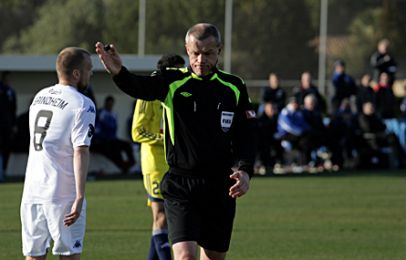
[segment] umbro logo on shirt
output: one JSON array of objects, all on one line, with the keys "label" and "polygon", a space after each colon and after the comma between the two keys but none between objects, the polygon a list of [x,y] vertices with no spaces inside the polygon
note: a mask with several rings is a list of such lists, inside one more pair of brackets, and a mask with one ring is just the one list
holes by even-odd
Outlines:
[{"label": "umbro logo on shirt", "polygon": [[192,94],[188,92],[181,92],[180,94],[185,97],[189,97],[193,95]]}]

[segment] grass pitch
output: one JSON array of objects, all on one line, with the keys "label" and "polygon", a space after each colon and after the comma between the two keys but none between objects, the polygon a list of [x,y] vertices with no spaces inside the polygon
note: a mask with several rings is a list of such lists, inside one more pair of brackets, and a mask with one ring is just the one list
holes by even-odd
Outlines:
[{"label": "grass pitch", "polygon": [[[406,174],[400,172],[396,174],[384,172],[374,172],[373,174],[363,173],[340,173],[333,176],[258,177],[252,179],[250,192],[238,200],[237,213],[228,259],[369,259],[406,259]],[[87,228],[82,259],[146,259],[149,245],[151,222],[150,212],[146,205],[146,198],[141,179],[133,180],[96,181],[87,183]],[[22,183],[8,183],[0,185],[0,259],[22,259],[19,210],[22,188]],[[59,259],[49,254],[48,259]]]}]

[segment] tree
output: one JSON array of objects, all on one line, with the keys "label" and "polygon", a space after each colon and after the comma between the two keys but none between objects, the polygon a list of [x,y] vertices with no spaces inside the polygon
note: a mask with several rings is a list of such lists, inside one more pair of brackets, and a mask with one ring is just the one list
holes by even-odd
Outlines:
[{"label": "tree", "polygon": [[236,1],[233,42],[233,70],[247,78],[265,78],[272,71],[278,73],[284,78],[298,78],[301,72],[305,70],[315,71],[317,64],[317,56],[314,51],[309,46],[309,41],[316,35],[316,31],[311,25],[312,21],[309,15],[309,10],[304,1],[298,1],[274,0],[271,5],[268,1],[255,0],[251,1]]},{"label": "tree", "polygon": [[201,22],[206,22],[215,24],[222,32],[224,27],[224,1],[208,0],[204,1],[198,0],[181,1],[155,0],[147,1],[147,42],[146,49],[148,53],[159,54],[174,52],[180,54],[185,54],[184,42],[184,38],[187,30],[194,24]]},{"label": "tree", "polygon": [[0,24],[0,51],[4,43],[8,38],[14,35],[18,35],[23,29],[32,24],[37,17],[38,10],[46,0],[33,0],[29,1],[21,0],[2,0],[0,3],[0,16],[2,21]]},{"label": "tree", "polygon": [[136,53],[138,46],[138,25],[139,1],[129,0],[122,0],[118,1],[114,0],[104,0],[104,20],[103,24],[106,25],[102,28],[102,36],[99,40],[116,44],[119,49],[121,53]]},{"label": "tree", "polygon": [[70,0],[66,1],[60,0],[50,0],[40,7],[38,14],[38,20],[30,26],[21,32],[21,35],[15,35],[7,39],[3,47],[4,52],[15,53],[13,52],[36,54],[47,54],[56,53],[66,46],[73,45],[89,49],[93,47],[95,41],[101,38],[101,31],[104,25],[103,14],[103,7],[102,2],[95,0]]}]

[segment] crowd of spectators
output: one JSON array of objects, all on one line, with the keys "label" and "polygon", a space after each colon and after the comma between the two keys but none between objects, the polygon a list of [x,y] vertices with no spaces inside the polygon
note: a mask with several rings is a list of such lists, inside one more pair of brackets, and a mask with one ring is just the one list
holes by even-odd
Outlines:
[{"label": "crowd of spectators", "polygon": [[335,62],[331,80],[334,91],[331,100],[327,100],[319,91],[317,86],[313,84],[310,72],[306,71],[301,74],[300,85],[294,88],[290,96],[279,84],[280,80],[275,72],[269,74],[269,86],[265,88],[259,110],[259,122],[260,142],[256,167],[256,173],[263,174],[269,172],[284,172],[283,167],[290,167],[289,172],[294,165],[301,171],[307,170],[312,171],[335,170],[345,168],[377,168],[381,167],[396,168],[405,167],[405,151],[399,141],[397,135],[387,129],[385,124],[385,120],[406,116],[406,97],[399,102],[394,95],[393,84],[396,78],[397,64],[394,59],[388,51],[389,41],[385,39],[378,42],[377,51],[371,55],[371,74],[367,73],[362,76],[358,85],[352,76],[347,73],[345,61],[340,59]]},{"label": "crowd of spectators", "polygon": [[[288,94],[288,88],[282,87],[278,74],[274,72],[270,73],[268,86],[264,89],[258,110],[259,136],[258,160],[256,170],[261,173],[282,171],[285,165],[299,165],[300,169],[315,168],[319,170],[328,169],[386,167],[398,168],[404,166],[405,151],[395,134],[386,129],[385,120],[396,118],[406,118],[406,96],[401,100],[394,96],[393,85],[396,79],[397,63],[389,51],[389,40],[383,39],[378,43],[377,50],[370,57],[371,72],[364,74],[357,82],[346,70],[346,63],[341,58],[335,62],[331,80],[334,92],[331,99],[327,100],[312,81],[312,74],[305,70],[300,77],[298,86],[293,86],[292,92]],[[6,71],[1,74],[0,90],[0,182],[3,181],[10,152],[28,153],[29,140],[28,121],[28,111],[16,116],[17,96],[10,83],[11,72]],[[117,138],[117,114],[113,111],[114,99],[111,95],[105,98],[104,106],[97,112],[96,131],[91,148],[93,152],[101,153],[117,165],[124,174],[132,170],[135,164],[132,142]],[[84,94],[96,102],[91,85]]]}]

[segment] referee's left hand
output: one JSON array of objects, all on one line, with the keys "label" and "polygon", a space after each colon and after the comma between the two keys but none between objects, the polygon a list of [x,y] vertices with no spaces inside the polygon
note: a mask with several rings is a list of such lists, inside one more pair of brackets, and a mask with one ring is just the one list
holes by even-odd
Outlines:
[{"label": "referee's left hand", "polygon": [[237,198],[242,196],[248,191],[250,179],[248,174],[244,171],[239,170],[234,172],[234,173],[230,175],[230,178],[236,180],[236,182],[231,188],[230,186],[229,195],[233,198]]}]

